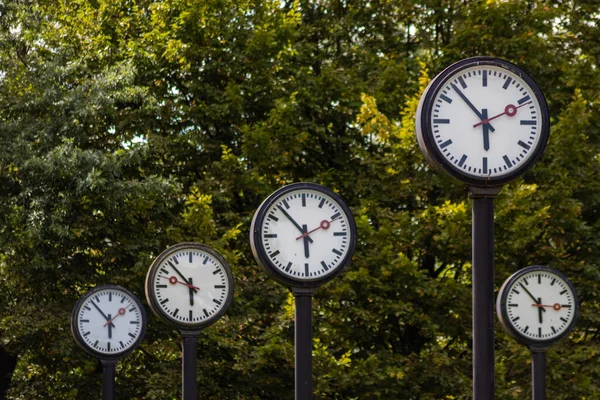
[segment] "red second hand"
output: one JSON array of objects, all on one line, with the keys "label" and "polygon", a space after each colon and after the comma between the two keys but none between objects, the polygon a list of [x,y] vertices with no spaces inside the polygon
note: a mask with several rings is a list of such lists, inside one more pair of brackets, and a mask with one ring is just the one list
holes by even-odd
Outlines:
[{"label": "red second hand", "polygon": [[558,311],[559,310],[563,307],[558,303],[553,304],[555,305],[548,305],[536,304],[532,304],[532,306],[536,306],[541,308],[545,307],[548,308],[552,308]]},{"label": "red second hand", "polygon": [[308,236],[310,234],[320,229],[326,230],[329,228],[332,221],[323,220],[318,227],[308,232],[304,233],[300,236],[295,239],[298,240]]},{"label": "red second hand", "polygon": [[517,106],[515,106],[511,104],[509,104],[505,107],[504,112],[483,120],[472,126],[476,128],[484,124],[486,124],[495,119],[506,114],[507,116],[512,117],[516,115],[518,109],[522,107],[531,103],[531,101],[530,101]]},{"label": "red second hand", "polygon": [[175,284],[178,283],[186,286],[192,289],[194,289],[199,290],[200,288],[193,285],[189,284],[185,282],[180,281],[174,276],[170,277],[162,276],[163,278],[168,279],[171,284]]},{"label": "red second hand", "polygon": [[[126,311],[126,308],[119,308],[117,315],[116,315],[105,323],[103,326],[107,326],[110,323],[116,318],[120,315],[124,315]],[[129,307],[129,306],[130,305],[126,306]]]}]

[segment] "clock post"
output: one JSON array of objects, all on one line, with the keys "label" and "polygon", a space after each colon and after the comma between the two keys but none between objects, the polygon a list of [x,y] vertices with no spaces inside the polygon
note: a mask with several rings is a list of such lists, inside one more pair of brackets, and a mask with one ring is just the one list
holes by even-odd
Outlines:
[{"label": "clock post", "polygon": [[233,277],[230,267],[223,257],[213,249],[205,245],[192,242],[184,242],[173,246],[162,252],[149,268],[146,278],[146,298],[154,314],[162,320],[178,330],[182,338],[182,388],[183,400],[198,400],[197,375],[198,338],[205,327],[213,324],[223,316],[233,300]]},{"label": "clock post", "polygon": [[259,207],[253,217],[250,233],[250,242],[253,254],[258,264],[262,265],[275,280],[290,288],[295,298],[295,400],[312,400],[312,299],[318,287],[340,275],[350,262],[356,245],[356,226],[351,211],[341,198],[331,190],[317,184],[300,182],[285,186],[272,193]]},{"label": "clock post", "polygon": [[560,271],[545,266],[535,265],[517,271],[506,280],[499,291],[496,304],[497,314],[501,324],[510,336],[530,349],[532,360],[532,400],[546,400],[546,354],[552,344],[568,335],[575,325],[579,314],[579,304],[577,294],[573,285]]},{"label": "clock post", "polygon": [[416,118],[416,130],[418,145],[426,160],[433,168],[468,188],[472,206],[472,245],[473,399],[494,399],[494,326],[493,322],[494,290],[494,199],[504,185],[512,181],[532,167],[542,154],[548,141],[549,127],[548,109],[544,96],[536,83],[524,70],[505,60],[489,57],[473,57],[453,63],[433,79],[422,95],[418,106]]}]

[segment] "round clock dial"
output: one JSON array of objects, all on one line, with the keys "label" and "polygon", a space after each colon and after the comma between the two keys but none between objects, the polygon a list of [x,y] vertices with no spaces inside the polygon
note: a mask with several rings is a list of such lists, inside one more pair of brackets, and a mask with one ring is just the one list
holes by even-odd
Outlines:
[{"label": "round clock dial", "polygon": [[127,290],[119,286],[111,285],[105,285],[90,290],[77,302],[72,315],[72,331],[76,340],[85,350],[98,357],[117,357],[129,353],[141,342],[145,331],[146,321],[145,311],[139,299]]},{"label": "round clock dial", "polygon": [[224,258],[211,248],[197,243],[182,243],[168,249],[157,258],[148,271],[146,282],[146,293],[148,301],[153,311],[165,320],[182,328],[199,328],[213,323],[223,315],[231,303],[233,295],[233,277],[229,267]]},{"label": "round clock dial", "polygon": [[477,57],[460,61],[446,69],[431,82],[421,99],[417,113],[417,135],[420,148],[430,162],[456,179],[471,185],[491,186],[504,184],[522,173],[536,161],[544,150],[548,138],[549,124],[548,109],[543,94],[531,77],[518,67],[504,60],[485,57]]},{"label": "round clock dial", "polygon": [[259,208],[254,216],[251,229],[251,245],[255,258],[277,279],[286,284],[305,286],[317,286],[337,276],[349,262],[354,252],[356,240],[356,229],[354,219],[349,209],[340,197],[325,187],[310,183],[296,183],[284,187],[273,193]]},{"label": "round clock dial", "polygon": [[551,343],[565,336],[573,327],[576,322],[578,314],[578,304],[577,295],[573,286],[563,274],[556,270],[547,267],[533,266],[519,271],[508,279],[500,290],[497,303],[498,315],[503,325],[511,335],[527,345],[546,344]]}]

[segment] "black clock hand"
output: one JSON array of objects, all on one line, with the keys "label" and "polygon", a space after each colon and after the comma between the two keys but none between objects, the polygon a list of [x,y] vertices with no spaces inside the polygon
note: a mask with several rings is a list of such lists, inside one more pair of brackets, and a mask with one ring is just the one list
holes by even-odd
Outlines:
[{"label": "black clock hand", "polygon": [[190,304],[192,307],[194,304],[194,290],[191,285],[193,284],[192,281],[192,277],[190,277],[189,280],[189,284],[190,284],[189,288]]},{"label": "black clock hand", "polygon": [[[106,316],[102,310],[95,304],[93,300],[92,299],[91,303],[105,319],[107,321],[111,320],[110,319],[110,318]],[[111,324],[113,328],[114,327],[114,323],[113,325],[111,321],[110,326]]]},{"label": "black clock hand", "polygon": [[[111,339],[112,337],[112,327],[115,326],[111,323],[109,324],[108,325],[108,338]],[[108,314],[108,320],[112,319],[111,318],[111,314]]]},{"label": "black clock hand", "polygon": [[[304,249],[305,257],[308,258],[310,257],[309,250],[309,241],[308,243],[309,238],[308,236],[304,236],[303,238],[304,244]],[[303,234],[307,233],[307,225],[303,225],[302,228],[302,232]]]},{"label": "black clock hand", "polygon": [[169,264],[173,269],[181,278],[187,284],[190,289],[194,291],[194,293],[197,293],[197,289],[193,288],[188,281],[183,275],[173,264],[169,262]]},{"label": "black clock hand", "polygon": [[[483,133],[483,145],[485,151],[489,150],[489,131],[490,125],[488,124],[484,124],[482,125]],[[487,109],[482,109],[482,116],[484,120],[488,118],[488,114]]]},{"label": "black clock hand", "polygon": [[[544,310],[545,311],[543,307],[538,307],[539,321],[541,325],[543,322],[543,314],[542,310]],[[538,304],[541,304],[541,298],[538,298]]]},{"label": "black clock hand", "polygon": [[[278,205],[278,209],[286,216],[299,231],[304,234],[305,232],[300,226],[282,207]],[[308,241],[312,243],[313,242],[312,238],[308,237],[307,236]]]},{"label": "black clock hand", "polygon": [[[451,83],[450,85],[457,93],[461,98],[471,109],[478,117],[479,119],[483,121],[484,119],[482,115],[478,110],[463,93],[459,90],[457,86]],[[488,125],[490,130],[493,132],[496,130],[489,123],[485,124]]]},{"label": "black clock hand", "polygon": [[[542,302],[538,303],[537,299],[532,295],[522,283],[520,283],[520,285],[525,291],[533,300],[535,303],[536,301],[536,305],[540,305],[541,303]],[[540,307],[543,311],[544,313],[546,310]]]}]

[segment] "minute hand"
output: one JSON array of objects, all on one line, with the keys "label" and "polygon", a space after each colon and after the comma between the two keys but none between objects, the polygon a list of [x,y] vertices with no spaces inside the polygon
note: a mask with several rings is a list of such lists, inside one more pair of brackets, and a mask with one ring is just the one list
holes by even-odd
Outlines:
[{"label": "minute hand", "polygon": [[[536,304],[541,304],[541,302],[538,302],[538,298],[537,300],[527,289],[521,282],[520,285],[525,291],[533,300]],[[540,310],[541,308],[544,312],[546,311],[545,309],[541,307]]]},{"label": "minute hand", "polygon": [[[301,226],[284,210],[284,208],[278,205],[277,207],[292,223],[303,235],[305,233]],[[313,242],[312,238],[309,237],[311,236],[307,236],[309,242],[311,243]]]},{"label": "minute hand", "polygon": [[[461,98],[471,109],[478,117],[482,122],[485,119],[481,113],[471,102],[458,88],[456,85],[451,83],[452,84],[450,84],[454,91],[458,92],[457,93]],[[495,130],[492,125],[488,122],[487,125],[488,126],[490,131],[494,132]]]}]

